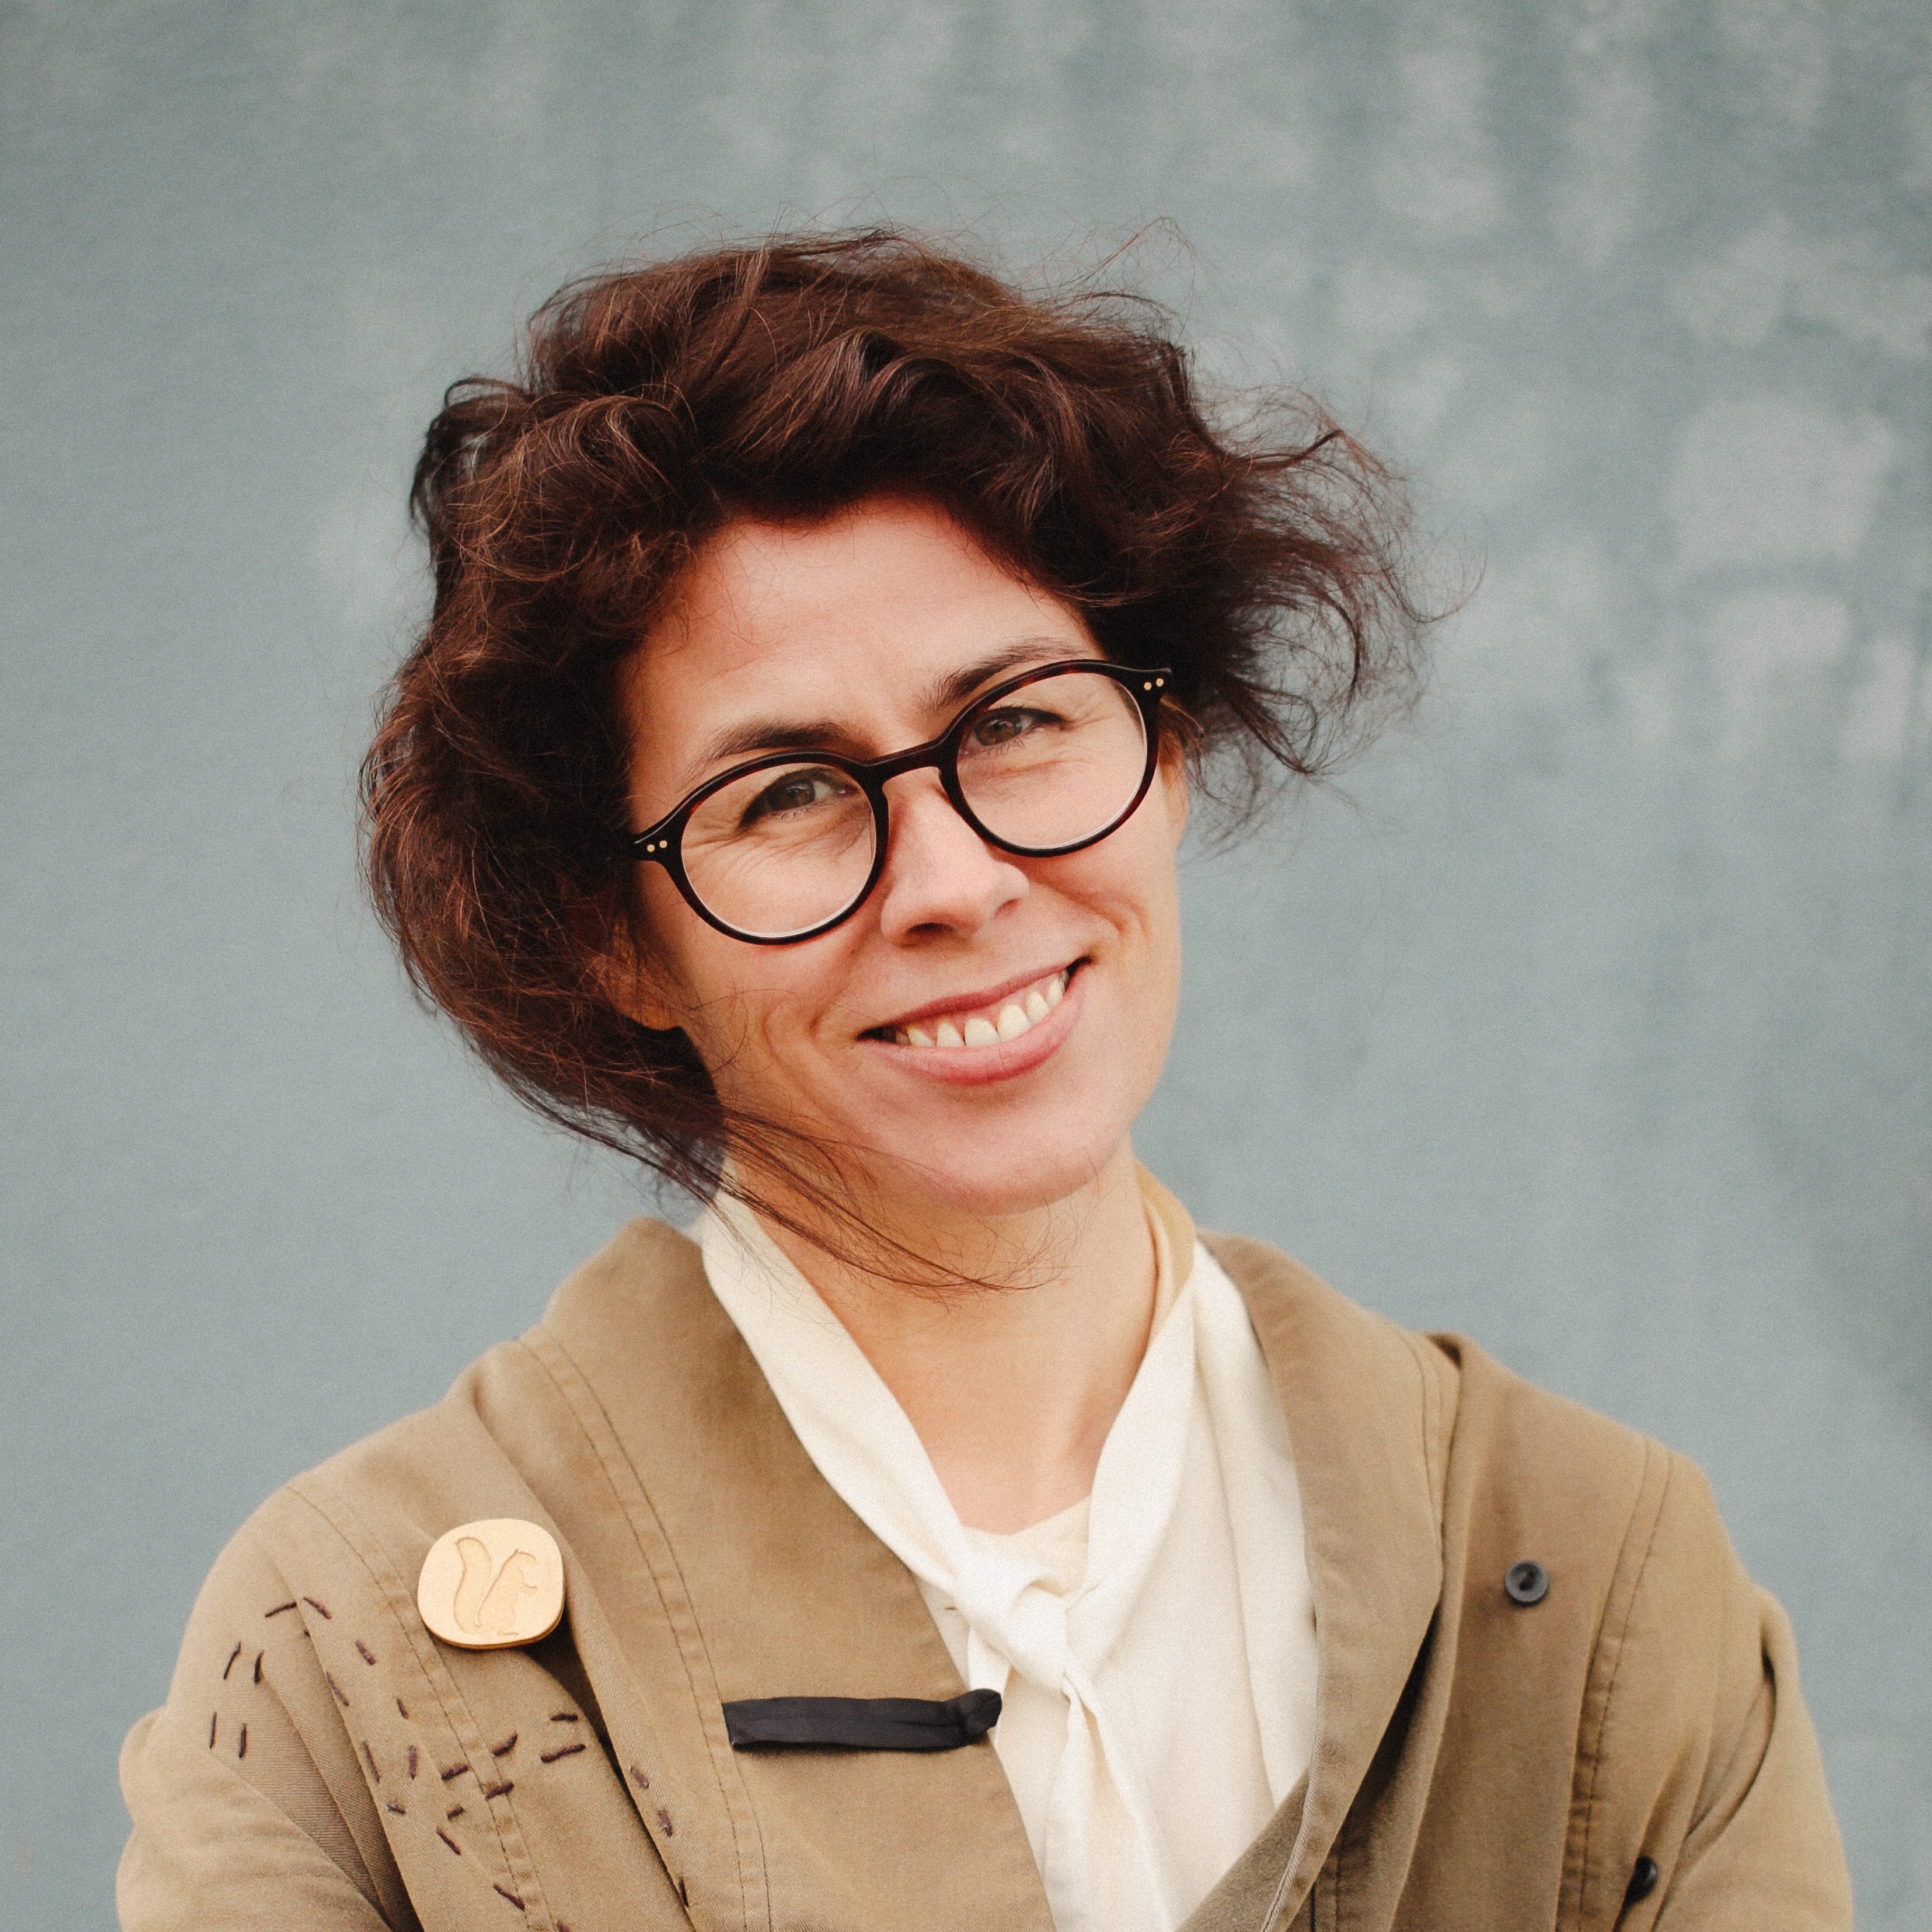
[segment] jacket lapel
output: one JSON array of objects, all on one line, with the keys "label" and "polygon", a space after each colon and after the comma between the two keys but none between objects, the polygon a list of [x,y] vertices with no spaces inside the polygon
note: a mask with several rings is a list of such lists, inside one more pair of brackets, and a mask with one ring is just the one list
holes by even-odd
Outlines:
[{"label": "jacket lapel", "polygon": [[1319,1666],[1316,1741],[1309,1775],[1261,1840],[1280,1843],[1286,1813],[1299,1806],[1299,1824],[1262,1925],[1292,1920],[1322,1868],[1397,1708],[1432,1623],[1442,1592],[1443,1477],[1457,1390],[1454,1366],[1421,1341],[1345,1299],[1277,1250],[1242,1237],[1212,1236],[1208,1244],[1243,1295],[1286,1419],[1302,1499],[1306,1554],[1316,1620]]},{"label": "jacket lapel", "polygon": [[736,1848],[732,1920],[745,1924],[1051,1928],[1044,1894],[1007,1782],[989,1742],[943,1752],[734,1752],[724,1729],[724,1702],[785,1696],[951,1699],[964,1688],[913,1578],[834,1493],[810,1461],[706,1281],[696,1246],[664,1225],[640,1221],[561,1287],[528,1344],[568,1400],[623,1508],[628,1548],[603,1538],[595,1595],[606,1628],[587,1627],[578,1640],[615,1739],[632,1676],[682,1686],[676,1747],[687,1788],[703,1763],[706,1823]]}]

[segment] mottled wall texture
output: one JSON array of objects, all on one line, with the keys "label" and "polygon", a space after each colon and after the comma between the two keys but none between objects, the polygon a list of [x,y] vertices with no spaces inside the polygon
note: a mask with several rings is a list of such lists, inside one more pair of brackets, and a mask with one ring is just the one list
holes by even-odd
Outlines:
[{"label": "mottled wall texture", "polygon": [[1,516],[0,1030],[5,1644],[0,1651],[5,1917],[23,1926],[103,1923],[124,1825],[113,1761],[124,1726],[159,1698],[197,1581],[235,1522],[280,1479],[440,1390],[466,1358],[535,1317],[552,1282],[640,1201],[635,1180],[525,1121],[410,1002],[354,888],[352,772],[376,688],[424,604],[402,507],[413,440],[453,375],[504,361],[516,321],[568,274],[622,253],[794,220],[895,218],[968,232],[1007,264],[1077,269],[1153,221],[1125,270],[1174,303],[1226,379],[1306,378],[1417,474],[1445,569],[1482,574],[1413,724],[1245,844],[1188,858],[1189,989],[1174,1061],[1139,1144],[1205,1222],[1264,1234],[1404,1320],[1470,1330],[1517,1368],[1662,1437],[1708,1469],[1742,1551],[1792,1613],[1867,1929],[1932,1926],[1932,16],[1912,0],[645,0],[629,5],[330,0],[16,0],[0,12]]}]

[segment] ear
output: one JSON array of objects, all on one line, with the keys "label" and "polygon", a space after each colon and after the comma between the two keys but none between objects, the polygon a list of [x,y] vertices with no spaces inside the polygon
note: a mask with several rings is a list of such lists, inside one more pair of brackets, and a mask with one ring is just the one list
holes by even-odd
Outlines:
[{"label": "ear", "polygon": [[621,959],[606,954],[599,955],[598,970],[600,988],[612,1006],[650,1031],[678,1031],[682,1023],[660,973],[647,961],[635,956]]},{"label": "ear", "polygon": [[675,1031],[682,1026],[675,989],[661,964],[645,950],[631,926],[620,923],[587,938],[591,947],[590,974],[598,992],[616,1009],[650,1031]]}]

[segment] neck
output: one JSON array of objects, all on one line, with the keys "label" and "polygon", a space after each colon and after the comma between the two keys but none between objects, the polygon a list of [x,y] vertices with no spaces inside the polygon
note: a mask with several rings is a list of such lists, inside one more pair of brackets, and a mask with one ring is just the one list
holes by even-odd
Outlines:
[{"label": "neck", "polygon": [[972,1254],[979,1265],[957,1271],[980,1282],[1013,1279],[1024,1285],[922,1292],[856,1265],[791,1229],[766,1221],[768,1231],[841,1321],[910,1420],[963,1524],[986,1531],[1010,1533],[1064,1510],[1088,1496],[1107,1434],[1125,1400],[1149,1339],[1155,1296],[1155,1256],[1130,1146],[1125,1142],[1095,1179],[1067,1198],[1013,1216],[895,1229],[894,1238],[922,1256]]}]

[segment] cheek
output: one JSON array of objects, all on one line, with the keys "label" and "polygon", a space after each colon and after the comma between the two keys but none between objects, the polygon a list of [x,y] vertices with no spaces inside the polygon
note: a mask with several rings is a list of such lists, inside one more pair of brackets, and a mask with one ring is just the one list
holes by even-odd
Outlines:
[{"label": "cheek", "polygon": [[1167,813],[1160,809],[1157,794],[1111,844],[1116,846],[1110,884],[1117,898],[1122,923],[1131,922],[1149,952],[1163,961],[1178,958],[1180,922],[1177,875],[1174,857],[1174,837]]},{"label": "cheek", "polygon": [[828,967],[811,944],[801,948],[752,947],[716,931],[692,913],[668,881],[659,879],[660,892],[647,892],[647,913],[656,943],[651,971],[669,1022],[687,1034],[723,1097],[738,1107],[760,1114],[783,1110],[783,1096],[804,1083],[791,1063],[809,1050],[809,1017],[820,1003]]},{"label": "cheek", "polygon": [[1164,1058],[1179,1004],[1181,951],[1180,911],[1173,845],[1165,818],[1150,814],[1146,835],[1139,845],[1132,912],[1142,956],[1139,971],[1135,975],[1133,1020],[1137,1036],[1158,1061]]}]

